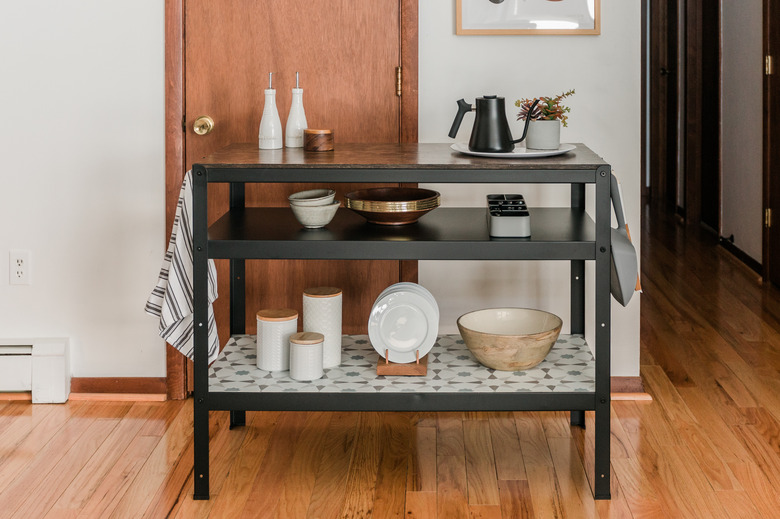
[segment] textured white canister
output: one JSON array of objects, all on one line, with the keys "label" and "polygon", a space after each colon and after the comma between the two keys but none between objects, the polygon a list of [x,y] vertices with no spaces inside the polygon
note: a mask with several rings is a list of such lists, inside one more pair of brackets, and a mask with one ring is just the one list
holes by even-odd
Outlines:
[{"label": "textured white canister", "polygon": [[323,367],[327,369],[341,365],[342,345],[342,290],[334,287],[315,287],[305,289],[303,295],[303,332],[319,332],[324,336],[323,349]]},{"label": "textured white canister", "polygon": [[298,312],[293,309],[264,309],[257,312],[257,367],[269,371],[283,371],[289,369],[289,337],[297,332]]},{"label": "textured white canister", "polygon": [[299,332],[290,336],[290,377],[295,380],[302,381],[309,381],[318,379],[323,376],[323,345],[324,337],[321,333],[311,332]]}]

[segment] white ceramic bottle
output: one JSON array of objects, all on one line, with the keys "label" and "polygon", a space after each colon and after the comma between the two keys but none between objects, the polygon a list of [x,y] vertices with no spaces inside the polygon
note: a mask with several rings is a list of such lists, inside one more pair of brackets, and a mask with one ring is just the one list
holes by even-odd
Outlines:
[{"label": "white ceramic bottle", "polygon": [[282,128],[278,111],[276,106],[275,89],[272,88],[272,73],[269,73],[269,88],[265,90],[265,103],[259,129],[259,149],[279,149],[283,147]]},{"label": "white ceramic bottle", "polygon": [[296,71],[296,87],[292,89],[292,98],[290,110],[286,124],[285,135],[285,146],[290,148],[297,147],[303,147],[303,130],[308,128],[302,99],[303,93],[303,89],[299,88],[299,73]]}]

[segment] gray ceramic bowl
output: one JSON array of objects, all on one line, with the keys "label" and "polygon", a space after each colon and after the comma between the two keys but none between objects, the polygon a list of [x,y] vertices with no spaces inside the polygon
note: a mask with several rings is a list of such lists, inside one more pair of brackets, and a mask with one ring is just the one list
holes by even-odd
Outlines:
[{"label": "gray ceramic bowl", "polygon": [[466,345],[480,363],[490,368],[506,371],[518,371],[534,367],[544,360],[559,336],[563,321],[554,314],[540,310],[521,308],[490,308],[471,312],[458,317],[457,325]]},{"label": "gray ceramic bowl", "polygon": [[316,206],[332,204],[335,196],[335,190],[331,189],[314,189],[291,194],[288,199],[291,205],[302,206]]},{"label": "gray ceramic bowl", "polygon": [[290,206],[297,220],[306,228],[321,228],[328,224],[334,217],[340,205],[340,201],[335,201],[327,205],[317,205],[311,206],[291,204]]}]

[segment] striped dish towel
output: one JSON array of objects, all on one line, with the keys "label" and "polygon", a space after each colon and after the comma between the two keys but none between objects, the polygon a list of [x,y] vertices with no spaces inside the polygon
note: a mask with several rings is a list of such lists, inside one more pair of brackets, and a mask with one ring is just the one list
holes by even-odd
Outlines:
[{"label": "striped dish towel", "polygon": [[[188,170],[183,180],[169,243],[160,272],[157,284],[147,301],[145,309],[147,313],[159,318],[159,335],[184,355],[192,359],[194,355],[193,340],[193,267],[192,218],[192,173]],[[218,296],[214,260],[208,259],[208,363],[215,361],[219,352],[219,342],[212,304]]]}]

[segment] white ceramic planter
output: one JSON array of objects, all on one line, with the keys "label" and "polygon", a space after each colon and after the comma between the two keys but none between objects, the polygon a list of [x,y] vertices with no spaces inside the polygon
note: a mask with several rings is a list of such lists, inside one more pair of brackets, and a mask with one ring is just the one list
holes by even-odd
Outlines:
[{"label": "white ceramic planter", "polygon": [[526,140],[526,149],[551,150],[559,149],[560,144],[560,131],[561,123],[557,120],[534,120],[529,122],[528,134]]}]

